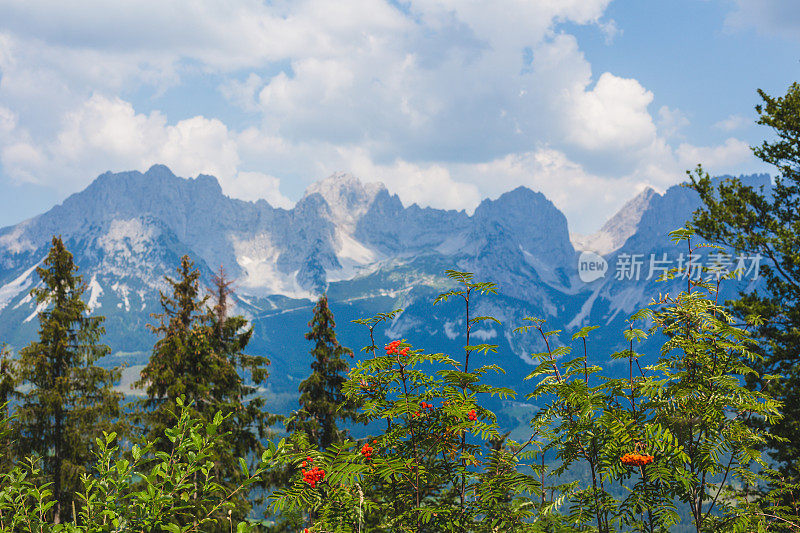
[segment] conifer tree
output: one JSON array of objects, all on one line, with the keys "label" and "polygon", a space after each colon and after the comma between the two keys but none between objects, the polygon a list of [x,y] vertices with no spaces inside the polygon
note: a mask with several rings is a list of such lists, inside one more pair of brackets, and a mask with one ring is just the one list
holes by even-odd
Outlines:
[{"label": "conifer tree", "polygon": [[302,431],[308,436],[309,444],[321,450],[327,449],[331,444],[343,442],[347,436],[347,431],[338,427],[338,421],[358,419],[358,408],[343,395],[342,386],[347,379],[349,365],[343,356],[353,357],[353,351],[339,344],[336,338],[334,317],[328,305],[327,295],[323,295],[315,306],[312,319],[307,325],[312,329],[304,335],[306,339],[315,343],[310,353],[313,357],[311,368],[312,372],[299,386],[300,395],[299,402],[301,408],[293,420],[286,427],[291,431]]},{"label": "conifer tree", "polygon": [[[270,362],[267,357],[250,355],[243,353],[252,336],[253,330],[242,315],[229,316],[232,279],[228,279],[224,270],[222,266],[212,278],[211,299],[214,305],[208,308],[207,315],[211,348],[216,356],[227,363],[227,372],[221,373],[214,389],[215,399],[219,409],[232,415],[222,424],[221,430],[230,433],[227,443],[227,454],[220,459],[226,461],[222,472],[231,475],[238,469],[237,457],[259,456],[264,449],[261,443],[263,439],[271,436],[270,426],[277,422],[278,417],[266,411],[264,398],[256,395],[258,386],[266,381]],[[248,374],[252,384],[244,381]]]},{"label": "conifer tree", "polygon": [[17,455],[38,454],[43,459],[42,470],[53,490],[53,521],[60,524],[72,517],[72,510],[81,504],[74,496],[80,485],[80,476],[92,462],[93,437],[104,431],[121,431],[119,419],[121,394],[113,391],[112,387],[121,377],[120,369],[109,370],[93,365],[97,360],[110,352],[110,347],[98,343],[105,331],[103,325],[104,317],[89,315],[90,309],[81,298],[86,289],[81,277],[76,275],[77,267],[70,252],[65,248],[61,238],[53,236],[50,252],[37,272],[43,285],[30,291],[37,305],[44,307],[38,314],[40,325],[38,339],[20,351],[17,383],[30,386],[28,391],[20,394],[20,402],[15,411],[14,435],[17,440]]},{"label": "conifer tree", "polygon": [[11,446],[10,427],[8,423],[9,408],[8,404],[15,390],[13,361],[6,345],[0,348],[0,449],[4,450],[7,452],[0,454],[0,474],[10,471],[13,461]]},{"label": "conifer tree", "polygon": [[[137,418],[144,423],[146,435],[161,438],[159,445],[162,451],[168,451],[172,444],[163,438],[165,429],[175,423],[172,411],[176,399],[182,396],[192,407],[192,415],[206,422],[211,422],[218,411],[229,416],[220,428],[222,441],[214,458],[214,473],[228,486],[234,486],[242,477],[237,457],[252,458],[262,450],[261,439],[266,436],[272,417],[263,411],[263,398],[253,397],[257,386],[267,378],[266,366],[270,363],[266,358],[242,353],[251,337],[253,329],[246,329],[247,321],[241,316],[228,316],[230,285],[222,270],[214,280],[214,306],[207,305],[210,296],[200,296],[199,272],[188,256],[184,256],[177,270],[178,278],[165,277],[172,290],[172,295],[161,293],[162,313],[154,314],[157,323],[148,327],[159,337],[147,366],[142,370],[141,379],[134,386],[146,389],[147,398],[141,401]],[[242,493],[236,502],[234,519],[243,519],[249,511],[250,504]],[[254,385],[247,385],[240,374],[240,369],[249,372]]]},{"label": "conifer tree", "polygon": [[[159,293],[162,312],[151,315],[158,323],[146,325],[159,338],[155,344],[149,362],[141,372],[141,379],[134,384],[134,388],[145,389],[147,398],[139,402],[140,411],[136,418],[145,421],[146,434],[151,437],[163,437],[163,431],[173,424],[172,408],[176,399],[183,395],[187,404],[191,401],[195,402],[194,411],[203,411],[211,398],[211,383],[215,376],[209,372],[210,348],[205,326],[207,313],[205,307],[207,297],[199,298],[199,273],[188,256],[183,256],[175,280],[165,275],[165,279],[171,288],[171,294]],[[168,443],[162,441],[161,445],[164,450],[168,449]]]},{"label": "conifer tree", "polygon": [[[342,385],[347,379],[349,365],[343,357],[347,355],[353,358],[353,351],[339,344],[336,338],[334,317],[328,305],[327,295],[322,295],[314,308],[312,318],[307,325],[312,329],[304,335],[306,339],[315,343],[310,353],[313,357],[311,364],[311,374],[299,385],[299,399],[300,409],[286,421],[286,429],[295,434],[303,434],[312,448],[325,450],[332,444],[344,442],[348,435],[347,431],[338,427],[338,421],[359,419],[356,403],[346,398],[342,391]],[[315,513],[306,514],[295,510],[285,511],[278,516],[272,516],[275,525],[266,531],[278,532],[299,530],[315,520]],[[283,487],[290,485],[297,469],[292,465],[285,468],[274,468],[266,478],[267,487]]]},{"label": "conifer tree", "polygon": [[[755,331],[762,340],[759,350],[766,358],[754,367],[760,377],[749,376],[750,384],[782,401],[784,418],[766,426],[772,434],[780,438],[770,443],[772,457],[778,462],[782,474],[793,483],[800,483],[800,85],[796,81],[789,88],[785,96],[773,97],[759,90],[763,103],[755,106],[759,116],[757,124],[771,127],[774,137],[751,149],[755,156],[775,168],[774,185],[769,192],[745,185],[738,179],[726,179],[715,185],[699,165],[688,185],[698,192],[704,205],[695,213],[693,223],[698,234],[709,241],[730,246],[738,254],[762,257],[759,274],[766,282],[758,292],[744,293],[736,300],[728,302],[736,315],[744,321],[751,315],[759,315],[764,321]],[[793,499],[800,497],[796,491]],[[769,376],[779,375],[778,380]]]}]

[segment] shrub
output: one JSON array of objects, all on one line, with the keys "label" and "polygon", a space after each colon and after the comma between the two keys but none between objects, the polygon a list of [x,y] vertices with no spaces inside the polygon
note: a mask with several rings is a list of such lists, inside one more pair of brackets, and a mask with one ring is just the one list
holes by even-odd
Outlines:
[{"label": "shrub", "polygon": [[[29,458],[21,465],[16,465],[10,473],[0,474],[0,532],[31,531],[41,532],[160,531],[179,532],[204,531],[220,510],[230,511],[234,497],[258,480],[282,450],[284,444],[272,445],[264,452],[256,471],[249,473],[245,460],[239,460],[245,478],[238,487],[228,490],[215,477],[212,460],[214,449],[219,444],[217,431],[225,418],[218,412],[212,423],[205,425],[189,416],[189,408],[178,398],[177,423],[164,432],[171,445],[169,452],[154,451],[155,440],[131,448],[132,461],[122,459],[116,433],[106,433],[97,440],[95,473],[82,476],[82,491],[77,494],[80,510],[73,522],[55,525],[48,523],[47,512],[55,504],[48,484],[39,485],[33,482],[38,473],[38,458]],[[247,531],[251,528],[246,521],[236,524],[237,531]],[[131,489],[137,479],[144,481],[142,490]]]}]

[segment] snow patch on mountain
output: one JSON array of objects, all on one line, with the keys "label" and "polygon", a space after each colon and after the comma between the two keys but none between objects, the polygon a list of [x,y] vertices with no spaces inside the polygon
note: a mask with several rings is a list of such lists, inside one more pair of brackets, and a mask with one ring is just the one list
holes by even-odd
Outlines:
[{"label": "snow patch on mountain", "polygon": [[86,314],[89,314],[100,307],[99,298],[103,295],[104,291],[102,287],[97,280],[97,274],[94,274],[91,279],[87,287],[89,291],[89,299],[87,303],[88,309]]},{"label": "snow patch on mountain", "polygon": [[32,313],[28,317],[23,320],[23,324],[31,321],[40,313],[46,309],[49,303],[45,301],[38,304]]},{"label": "snow patch on mountain", "polygon": [[645,292],[649,288],[644,284],[627,287],[610,297],[609,315],[605,325],[610,325],[620,312],[630,315],[646,304]]},{"label": "snow patch on mountain", "polygon": [[592,293],[582,305],[580,310],[572,320],[566,327],[567,329],[580,328],[584,322],[590,315],[594,304],[603,286],[599,285]]},{"label": "snow patch on mountain", "polygon": [[244,278],[239,280],[240,287],[243,291],[255,296],[265,296],[273,294],[280,294],[293,298],[314,299],[315,295],[311,292],[302,288],[296,279],[299,269],[291,272],[281,272],[277,267],[277,262],[281,252],[272,242],[269,236],[264,233],[248,238],[231,237],[237,263],[244,272]]},{"label": "snow patch on mountain", "polygon": [[29,288],[33,283],[31,275],[42,262],[42,260],[25,271],[19,276],[4,286],[0,287],[0,311],[6,307],[12,300],[22,292]]},{"label": "snow patch on mountain", "polygon": [[382,254],[370,249],[340,228],[337,228],[335,235],[337,243],[336,253],[339,260],[349,260],[356,264],[362,265],[375,262],[383,258]]},{"label": "snow patch on mountain", "polygon": [[118,303],[116,307],[121,308],[124,304],[125,311],[130,311],[130,303],[129,299],[130,289],[125,285],[118,282],[115,282],[111,287],[113,291],[119,295],[123,300],[123,302]]}]

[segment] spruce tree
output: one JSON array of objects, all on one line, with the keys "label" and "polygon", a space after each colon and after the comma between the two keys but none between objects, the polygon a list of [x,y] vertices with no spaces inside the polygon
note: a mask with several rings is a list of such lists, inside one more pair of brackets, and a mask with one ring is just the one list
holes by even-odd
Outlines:
[{"label": "spruce tree", "polygon": [[[192,404],[192,415],[208,423],[218,411],[228,416],[220,429],[222,442],[214,458],[214,471],[225,486],[232,487],[241,480],[242,475],[237,457],[253,458],[263,450],[260,440],[266,436],[272,419],[263,409],[263,399],[255,396],[256,386],[266,380],[268,360],[264,357],[247,355],[243,352],[252,335],[252,329],[247,329],[247,322],[242,316],[228,316],[231,282],[226,279],[223,270],[214,279],[214,306],[207,305],[210,296],[200,296],[199,272],[188,256],[184,256],[177,270],[178,278],[165,278],[172,290],[171,295],[161,293],[162,313],[154,314],[157,323],[148,327],[159,337],[148,364],[141,373],[141,380],[134,386],[146,389],[147,398],[141,401],[137,418],[144,423],[146,435],[161,438],[160,450],[169,451],[172,444],[164,438],[164,430],[174,423],[173,410],[176,398],[183,396],[186,404]],[[237,500],[232,520],[243,519],[249,513],[250,503],[242,493]],[[239,371],[247,371],[254,384],[246,384]],[[223,519],[227,525],[227,515],[219,515]],[[218,522],[219,529],[225,529],[222,523]]]},{"label": "spruce tree", "polygon": [[73,509],[81,504],[75,497],[75,491],[80,488],[80,477],[92,462],[93,438],[103,431],[121,431],[119,419],[122,394],[113,391],[112,386],[122,377],[119,368],[109,370],[93,365],[97,360],[110,352],[110,347],[98,343],[104,333],[103,316],[90,316],[90,309],[81,298],[87,287],[75,273],[78,269],[60,237],[53,236],[51,248],[43,266],[36,268],[43,285],[30,291],[37,305],[42,308],[38,315],[40,325],[38,339],[20,351],[17,382],[28,387],[27,392],[21,393],[19,405],[16,409],[14,425],[18,456],[36,453],[42,458],[42,471],[54,494],[53,521],[59,524],[71,518]]},{"label": "spruce tree", "polygon": [[306,339],[314,342],[314,347],[310,352],[313,358],[311,365],[312,372],[299,386],[299,398],[300,410],[287,426],[290,431],[302,431],[307,435],[310,445],[321,450],[327,449],[331,444],[343,442],[347,436],[347,431],[339,428],[338,422],[348,420],[356,421],[358,417],[357,407],[346,399],[342,391],[342,385],[347,379],[349,364],[343,357],[348,356],[353,357],[353,351],[341,345],[336,338],[334,317],[328,305],[327,295],[323,295],[315,306],[312,319],[307,325],[312,329],[304,335]]},{"label": "spruce tree", "polygon": [[15,390],[14,377],[14,367],[10,352],[5,345],[0,348],[0,449],[5,450],[7,452],[0,454],[0,474],[10,471],[13,461],[12,451],[11,446],[12,442],[8,417],[9,413],[9,403]]},{"label": "spruce tree", "polygon": [[[327,296],[322,295],[314,308],[312,318],[307,325],[312,329],[304,335],[306,339],[314,342],[314,348],[309,352],[312,356],[311,373],[300,385],[299,410],[286,420],[286,429],[296,435],[303,434],[311,447],[324,451],[332,444],[344,442],[348,436],[348,431],[338,428],[338,421],[359,419],[357,405],[343,395],[342,386],[347,379],[349,365],[343,357],[348,355],[352,358],[354,352],[338,343],[335,333],[335,321],[328,304]],[[277,516],[269,516],[269,510],[266,514],[274,523],[273,527],[265,529],[271,533],[299,530],[315,520],[315,512],[308,515],[297,510],[283,512]],[[273,469],[266,478],[266,488],[285,487],[291,485],[293,477],[297,475],[295,465],[289,465],[285,468]]]},{"label": "spruce tree", "polygon": [[163,440],[164,430],[174,424],[173,409],[176,399],[183,395],[187,403],[194,402],[194,416],[206,407],[211,399],[211,382],[215,377],[209,372],[210,352],[205,305],[207,297],[201,298],[199,294],[199,273],[188,256],[183,256],[175,280],[165,275],[165,280],[171,288],[171,294],[159,293],[162,312],[150,315],[158,322],[146,326],[159,338],[155,344],[149,362],[141,372],[141,379],[134,384],[134,388],[145,389],[147,397],[139,402],[138,420],[144,421],[146,435],[152,438],[161,437],[161,450],[169,450],[169,443]]},{"label": "spruce tree", "polygon": [[[237,457],[249,457],[257,460],[263,451],[262,440],[273,435],[269,427],[278,421],[278,417],[266,411],[264,398],[257,395],[259,385],[263,384],[268,376],[267,368],[270,362],[267,358],[244,353],[254,331],[242,315],[229,316],[232,280],[227,279],[224,269],[220,267],[218,273],[212,277],[211,299],[214,305],[208,308],[208,325],[213,353],[222,360],[228,362],[227,368],[234,371],[221,373],[214,389],[215,400],[222,411],[231,415],[221,426],[221,431],[228,432],[226,453],[219,458],[222,463],[222,474],[229,478],[238,472]],[[250,502],[240,499],[236,509],[249,510]],[[250,383],[244,379],[249,376]]]}]

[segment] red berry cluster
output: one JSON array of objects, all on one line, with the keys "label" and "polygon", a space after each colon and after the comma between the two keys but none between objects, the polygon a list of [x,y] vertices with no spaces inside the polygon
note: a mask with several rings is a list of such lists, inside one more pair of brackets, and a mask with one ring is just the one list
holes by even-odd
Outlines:
[{"label": "red berry cluster", "polygon": [[[368,444],[370,443],[365,443],[361,450],[361,454],[368,460],[371,460],[374,450],[375,449]],[[373,444],[377,444],[377,440],[373,440]]]},{"label": "red berry cluster", "polygon": [[652,455],[646,454],[630,453],[626,453],[621,459],[622,463],[628,466],[643,466],[653,462],[654,458]]},{"label": "red berry cluster", "polygon": [[322,481],[326,474],[324,470],[314,466],[311,470],[306,470],[305,467],[314,460],[310,457],[307,457],[303,462],[301,466],[303,467],[301,471],[303,475],[303,480],[307,483],[313,488],[315,488],[317,483]]},{"label": "red berry cluster", "polygon": [[413,413],[413,417],[417,417],[422,416],[424,415],[424,410],[433,410],[434,406],[433,405],[423,401],[424,402],[420,402],[420,407],[423,411],[422,414],[420,411],[416,411]]},{"label": "red berry cluster", "polygon": [[397,340],[392,342],[385,346],[386,355],[392,355],[397,354],[403,356],[408,356],[409,349],[408,347],[398,350],[398,348],[401,344],[401,341]]},{"label": "red berry cluster", "polygon": [[477,414],[475,410],[473,409],[471,410],[470,410],[468,414],[469,420],[474,421],[477,419]]}]

